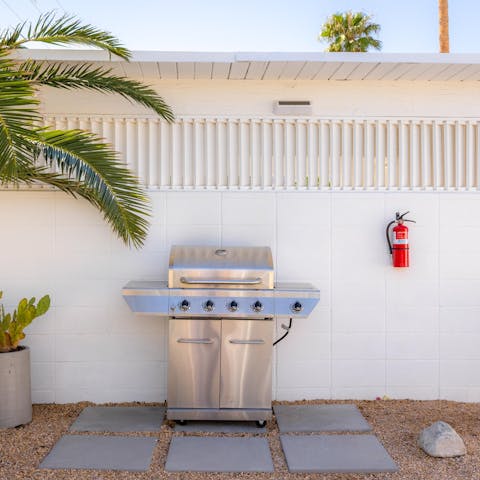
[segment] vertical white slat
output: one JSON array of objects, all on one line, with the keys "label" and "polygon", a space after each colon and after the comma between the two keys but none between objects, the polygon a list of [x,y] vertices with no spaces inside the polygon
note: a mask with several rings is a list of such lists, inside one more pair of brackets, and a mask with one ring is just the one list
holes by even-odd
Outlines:
[{"label": "vertical white slat", "polygon": [[199,169],[201,164],[201,151],[202,153],[201,144],[202,137],[201,130],[201,121],[194,117],[192,125],[192,184],[193,188],[201,187],[201,182],[199,173]]},{"label": "vertical white slat", "polygon": [[331,182],[331,187],[333,188],[339,186],[339,175],[340,165],[338,147],[338,125],[336,121],[332,120],[330,122],[330,145],[329,166]]},{"label": "vertical white slat", "polygon": [[322,185],[328,189],[332,188],[331,168],[330,164],[331,160],[330,149],[330,135],[331,123],[328,119],[322,122],[322,151],[321,155],[322,173],[323,180]]},{"label": "vertical white slat", "polygon": [[357,121],[353,119],[352,124],[352,153],[353,157],[352,170],[352,188],[354,189],[361,184],[362,163],[361,156],[361,138],[360,127]]},{"label": "vertical white slat", "polygon": [[182,187],[191,187],[194,185],[193,178],[193,144],[192,123],[191,119],[183,119],[182,126],[182,150],[183,170],[182,174],[183,178]]},{"label": "vertical white slat", "polygon": [[466,148],[465,157],[465,186],[467,190],[471,190],[473,185],[474,171],[474,141],[473,126],[471,121],[467,121],[465,127],[465,144]]},{"label": "vertical white slat", "polygon": [[420,159],[419,157],[420,164],[420,181],[419,186],[423,189],[431,185],[430,176],[428,170],[428,162],[429,148],[430,142],[428,126],[425,121],[420,121]]},{"label": "vertical white slat", "polygon": [[177,119],[174,123],[171,124],[170,133],[169,152],[170,174],[170,187],[174,188],[182,185],[182,179],[183,161],[181,148],[182,144],[182,140],[181,119]]},{"label": "vertical white slat", "polygon": [[364,159],[363,178],[362,185],[363,189],[369,188],[372,184],[373,161],[373,157],[371,137],[371,130],[369,121],[365,119],[364,124]]},{"label": "vertical white slat", "polygon": [[138,147],[137,154],[138,161],[137,162],[137,173],[140,180],[143,184],[148,186],[150,181],[148,174],[148,169],[150,161],[148,154],[148,129],[147,120],[144,118],[138,120],[137,125],[137,133],[138,137],[137,146]]},{"label": "vertical white slat", "polygon": [[250,119],[249,126],[249,135],[250,139],[249,146],[249,186],[251,190],[258,185],[259,180],[258,176],[259,169],[259,165],[257,153],[258,142],[257,127],[257,119]]},{"label": "vertical white slat", "polygon": [[411,121],[409,127],[409,141],[410,145],[409,154],[409,164],[408,162],[409,170],[409,187],[410,189],[414,188],[418,186],[418,148],[418,144],[417,125],[415,121]]},{"label": "vertical white slat", "polygon": [[160,173],[161,187],[171,188],[171,173],[170,168],[171,162],[170,151],[171,135],[170,131],[173,125],[164,121],[160,121]]},{"label": "vertical white slat", "polygon": [[149,183],[148,185],[151,187],[156,188],[160,187],[161,183],[160,178],[160,170],[159,165],[160,161],[159,150],[159,137],[158,133],[159,125],[158,119],[149,119],[148,126],[148,137],[149,143],[148,147],[149,157],[149,169],[148,173]]},{"label": "vertical white slat", "polygon": [[301,146],[301,125],[298,119],[294,121],[293,130],[294,139],[293,154],[293,185],[297,190],[301,186],[300,173],[300,162],[301,154],[300,150]]},{"label": "vertical white slat", "polygon": [[264,120],[261,123],[261,153],[262,175],[263,180],[262,184],[262,188],[273,187],[272,176],[273,169],[272,160],[272,123],[268,121]]},{"label": "vertical white slat", "polygon": [[440,136],[438,126],[436,120],[432,120],[432,179],[433,187],[436,191],[440,186],[440,175],[441,171],[440,164],[440,151],[441,153]]},{"label": "vertical white slat", "polygon": [[[90,118],[90,132],[95,134],[98,137],[103,138],[102,119],[99,117],[95,116]],[[68,124],[68,119],[67,122]]]},{"label": "vertical white slat", "polygon": [[444,131],[443,161],[444,179],[444,187],[447,189],[453,186],[452,166],[451,143],[451,129],[448,120],[442,124]]},{"label": "vertical white slat", "polygon": [[211,173],[211,146],[209,136],[210,138],[210,121],[206,118],[204,123],[203,148],[203,164],[204,178],[203,183],[205,189],[210,185],[209,180]]},{"label": "vertical white slat", "polygon": [[[104,117],[100,119],[101,121],[101,126],[102,136],[107,143],[111,146],[113,147],[115,135],[114,130],[114,125],[113,118],[109,116],[110,117]],[[70,118],[69,120],[69,125],[70,123]]]},{"label": "vertical white slat", "polygon": [[400,120],[398,126],[398,147],[399,145],[398,163],[397,188],[399,190],[408,185],[407,175],[408,171],[407,156],[408,158],[408,145],[406,136],[405,132],[406,130],[406,126],[403,120]]},{"label": "vertical white slat", "polygon": [[286,190],[288,183],[288,173],[289,147],[290,143],[289,138],[289,125],[288,121],[284,121],[283,126],[283,132],[284,136],[283,140],[282,161],[282,187]]},{"label": "vertical white slat", "polygon": [[307,122],[307,140],[306,163],[306,187],[309,189],[313,189],[316,183],[317,171],[316,166],[317,162],[316,162],[318,143],[318,137],[319,136],[315,135],[316,127],[315,123],[310,119]]},{"label": "vertical white slat", "polygon": [[375,188],[377,189],[385,187],[385,152],[384,143],[385,139],[384,130],[384,123],[377,120],[375,123],[375,164],[376,168],[375,179]]},{"label": "vertical white slat", "polygon": [[114,146],[116,150],[120,153],[120,158],[123,163],[126,164],[126,126],[124,118],[116,117],[114,120]]},{"label": "vertical white slat", "polygon": [[284,186],[283,183],[284,178],[283,174],[284,154],[284,134],[285,122],[281,120],[274,120],[273,140],[272,144],[273,146],[274,168],[274,184],[275,188]]},{"label": "vertical white slat", "polygon": [[455,136],[454,142],[455,146],[455,163],[454,161],[455,169],[455,188],[458,189],[464,187],[464,177],[465,173],[464,158],[464,151],[463,147],[464,145],[463,130],[461,122],[455,120],[455,130],[454,128]]},{"label": "vertical white slat", "polygon": [[387,146],[386,157],[386,174],[385,185],[386,189],[390,189],[391,187],[395,185],[395,181],[394,177],[395,171],[395,165],[394,161],[395,153],[394,146],[395,138],[394,126],[391,120],[387,120],[386,125],[386,142]]},{"label": "vertical white slat", "polygon": [[226,162],[226,122],[222,119],[217,119],[216,123],[215,132],[216,142],[215,146],[216,170],[216,180],[215,184],[216,188],[222,187],[226,185],[226,173],[227,169]]},{"label": "vertical white slat", "polygon": [[136,120],[132,118],[128,118],[126,125],[126,163],[128,168],[133,171],[137,173],[137,137],[136,133],[137,127]]},{"label": "vertical white slat", "polygon": [[[79,129],[87,131],[91,131],[91,124],[90,117],[84,116],[80,117],[79,118]],[[63,117],[59,118],[59,119],[61,123],[57,123],[58,127],[56,127],[62,129],[66,127],[63,127],[60,125],[66,125],[66,118]]]},{"label": "vertical white slat", "polygon": [[242,147],[244,135],[243,137],[243,126],[240,118],[237,125],[237,170],[238,174],[237,179],[237,187],[240,188],[241,186],[243,170],[243,151]]},{"label": "vertical white slat", "polygon": [[70,130],[74,130],[79,128],[79,121],[78,117],[70,116],[65,120],[67,121],[66,128]]},{"label": "vertical white slat", "polygon": [[233,183],[232,178],[232,174],[234,170],[234,150],[233,145],[234,139],[232,135],[233,131],[233,123],[232,119],[228,118],[226,122],[226,139],[225,137],[226,145],[226,186],[229,190],[231,188]]},{"label": "vertical white slat", "polygon": [[344,120],[341,123],[341,156],[342,164],[340,174],[340,188],[343,189],[350,186],[350,181],[349,172],[350,174],[349,163],[350,156],[349,153],[349,130],[348,132],[349,126],[348,121]]},{"label": "vertical white slat", "polygon": [[323,122],[324,121],[320,120],[317,126],[318,141],[317,162],[317,179],[316,183],[319,190],[322,188],[325,177],[324,172],[324,158],[323,154],[324,142],[323,128],[324,128]]}]

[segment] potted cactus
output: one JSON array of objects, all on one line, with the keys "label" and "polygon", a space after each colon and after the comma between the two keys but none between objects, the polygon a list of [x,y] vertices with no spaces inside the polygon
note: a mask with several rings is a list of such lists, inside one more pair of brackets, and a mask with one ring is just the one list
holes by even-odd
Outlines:
[{"label": "potted cactus", "polygon": [[[28,300],[24,297],[12,313],[5,313],[4,305],[0,303],[0,428],[14,427],[30,422],[32,418],[32,413],[30,371],[30,352],[28,346],[20,346],[19,342],[25,338],[24,329],[36,318],[46,313],[50,305],[50,297],[46,295],[35,304],[35,297]],[[0,300],[4,294],[0,290]]]}]

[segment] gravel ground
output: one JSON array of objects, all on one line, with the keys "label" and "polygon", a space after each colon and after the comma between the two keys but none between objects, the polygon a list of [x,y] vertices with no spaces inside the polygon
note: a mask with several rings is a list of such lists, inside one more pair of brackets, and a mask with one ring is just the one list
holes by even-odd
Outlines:
[{"label": "gravel ground", "polygon": [[[376,435],[399,466],[398,473],[361,475],[341,474],[289,474],[280,444],[278,428],[273,420],[267,423],[267,433],[276,472],[272,474],[246,474],[166,473],[163,469],[172,433],[172,423],[166,422],[158,434],[133,433],[128,435],[153,436],[159,439],[149,471],[141,473],[81,470],[38,470],[38,465],[60,437],[64,434],[83,408],[92,404],[87,402],[63,405],[35,405],[33,421],[29,425],[17,428],[0,430],[0,480],[26,479],[31,480],[56,479],[74,480],[167,479],[191,480],[198,479],[290,479],[294,480],[307,479],[350,480],[358,479],[425,480],[480,480],[480,408],[478,404],[441,401],[380,400],[376,401],[364,401],[332,402],[322,401],[294,403],[355,403],[372,426]],[[419,430],[438,420],[442,420],[452,425],[464,440],[468,452],[466,456],[448,459],[430,458],[415,445]]]}]

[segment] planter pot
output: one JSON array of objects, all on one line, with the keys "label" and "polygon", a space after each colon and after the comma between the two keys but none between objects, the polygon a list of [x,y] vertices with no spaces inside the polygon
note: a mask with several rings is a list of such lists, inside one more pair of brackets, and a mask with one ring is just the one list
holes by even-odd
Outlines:
[{"label": "planter pot", "polygon": [[32,414],[30,370],[30,351],[28,347],[21,347],[19,350],[7,353],[0,353],[0,428],[14,427],[20,425],[28,423],[32,420]]}]

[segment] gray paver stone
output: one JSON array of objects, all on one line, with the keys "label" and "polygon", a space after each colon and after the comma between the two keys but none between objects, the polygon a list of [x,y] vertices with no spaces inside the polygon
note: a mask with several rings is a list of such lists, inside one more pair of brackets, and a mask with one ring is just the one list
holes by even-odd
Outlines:
[{"label": "gray paver stone", "polygon": [[142,406],[134,407],[86,407],[72,425],[69,431],[110,432],[142,432],[159,431],[163,422],[165,411],[165,407]]},{"label": "gray paver stone", "polygon": [[364,432],[371,431],[371,427],[355,405],[347,404],[329,405],[274,405],[273,409],[276,417],[280,432],[284,433],[293,432],[330,432],[355,431]]},{"label": "gray paver stone", "polygon": [[340,435],[281,435],[281,442],[290,472],[317,473],[363,473],[392,472],[397,471],[397,467],[382,445],[374,435],[355,435],[344,434]]},{"label": "gray paver stone", "polygon": [[184,436],[182,437],[173,437],[170,446],[165,467],[165,471],[220,472],[273,472],[273,465],[267,439],[255,437],[212,437]]},{"label": "gray paver stone", "polygon": [[64,435],[55,445],[39,466],[43,469],[85,469],[139,471],[147,471],[150,465],[154,448],[157,440],[151,437],[130,437],[87,435]]}]

